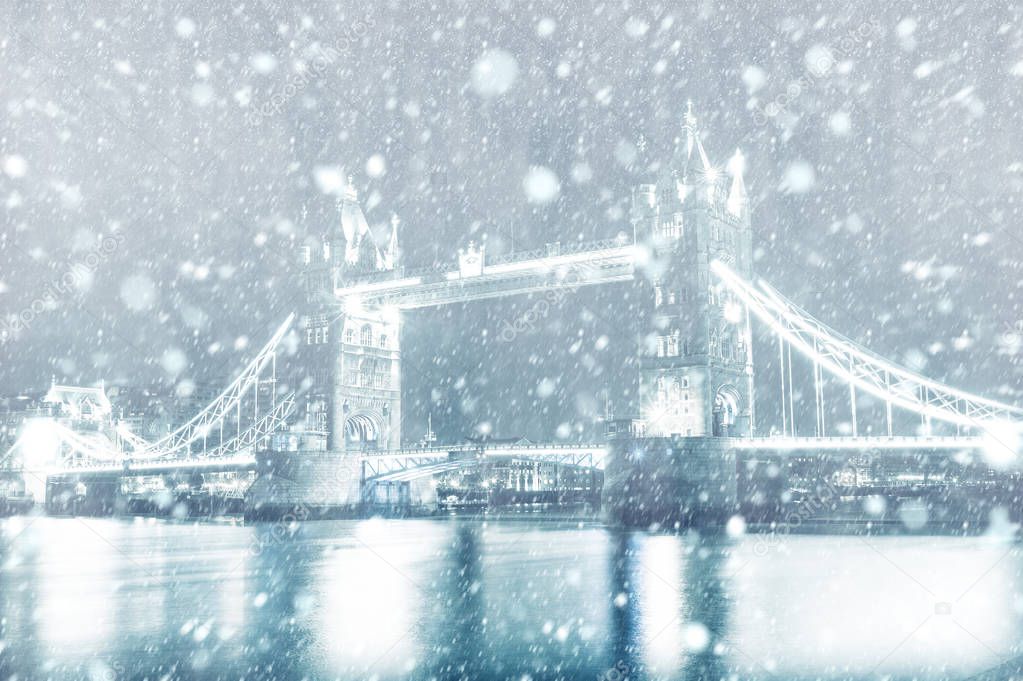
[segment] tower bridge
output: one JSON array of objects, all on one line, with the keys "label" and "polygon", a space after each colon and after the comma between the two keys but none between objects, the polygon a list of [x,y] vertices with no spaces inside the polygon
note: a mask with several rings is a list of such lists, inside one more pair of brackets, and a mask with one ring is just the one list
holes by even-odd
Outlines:
[{"label": "tower bridge", "polygon": [[[638,523],[691,521],[707,514],[728,515],[740,507],[742,469],[814,459],[834,461],[866,456],[924,465],[928,474],[1016,465],[1022,409],[950,387],[892,363],[832,330],[752,273],[752,219],[739,151],[723,169],[711,164],[691,110],[683,120],[681,142],[655,182],[634,189],[630,214],[631,233],[600,241],[548,244],[536,250],[496,255],[473,243],[453,254],[451,264],[409,269],[401,260],[398,219],[392,219],[387,244],[378,244],[351,185],[340,198],[340,219],[315,247],[303,247],[303,284],[310,303],[299,324],[300,365],[292,374],[316,377],[314,388],[301,396],[280,391],[276,349],[295,324],[292,315],[229,387],[191,421],[153,443],[116,424],[83,434],[54,418],[48,433],[61,441],[61,460],[41,473],[62,483],[123,477],[236,472],[257,478],[247,492],[252,507],[354,507],[398,490],[400,503],[430,502],[434,477],[502,461],[521,461],[604,474],[604,506],[615,519]],[[599,443],[481,444],[407,448],[402,442],[402,318],[418,309],[619,282],[633,282],[645,296],[650,327],[638,329],[639,413]],[[778,346],[781,391],[778,401],[782,422],[769,429],[756,422],[752,322],[762,323]],[[809,437],[797,427],[793,365],[799,360],[812,367],[815,420]],[[826,375],[847,390],[848,417],[842,430],[829,427],[835,412],[826,408]],[[865,397],[884,405],[885,417],[879,429],[859,407]],[[897,433],[895,410],[921,420],[914,432]],[[296,443],[268,449],[270,438],[289,430]],[[27,441],[15,445],[30,454],[34,445]]]}]

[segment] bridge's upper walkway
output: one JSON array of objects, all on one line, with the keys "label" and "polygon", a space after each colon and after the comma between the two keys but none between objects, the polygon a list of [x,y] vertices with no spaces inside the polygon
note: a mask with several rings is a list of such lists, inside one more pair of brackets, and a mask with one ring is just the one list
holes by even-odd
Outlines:
[{"label": "bridge's upper walkway", "polygon": [[338,282],[334,289],[335,297],[369,308],[392,307],[400,309],[412,309],[495,298],[512,295],[632,280],[642,250],[624,238],[569,244],[551,243],[544,248],[488,258],[483,248],[472,248],[461,253],[457,267],[434,266],[412,269],[399,269],[365,275],[353,281]]}]

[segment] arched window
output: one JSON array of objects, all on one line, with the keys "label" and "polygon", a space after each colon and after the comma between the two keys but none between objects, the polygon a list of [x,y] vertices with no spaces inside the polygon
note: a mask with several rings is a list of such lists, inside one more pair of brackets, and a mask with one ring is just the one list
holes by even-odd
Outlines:
[{"label": "arched window", "polygon": [[379,337],[379,348],[387,348],[388,336],[385,334],[381,334]]},{"label": "arched window", "polygon": [[372,328],[370,324],[366,324],[361,328],[360,339],[360,343],[365,346],[372,346],[372,341],[373,335]]},{"label": "arched window", "polygon": [[344,342],[347,344],[354,344],[354,329],[349,327],[345,331]]},{"label": "arched window", "polygon": [[672,385],[671,399],[674,403],[681,399],[681,385],[679,379],[673,379]]}]

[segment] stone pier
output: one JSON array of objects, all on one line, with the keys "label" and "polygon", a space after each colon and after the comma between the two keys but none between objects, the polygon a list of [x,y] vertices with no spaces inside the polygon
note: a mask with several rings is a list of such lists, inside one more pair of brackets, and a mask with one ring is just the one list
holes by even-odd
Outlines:
[{"label": "stone pier", "polygon": [[604,512],[609,522],[630,527],[645,527],[679,528],[686,527],[719,528],[739,510],[736,461],[734,439],[718,437],[658,437],[654,438],[625,438],[612,440],[606,465],[604,491]]},{"label": "stone pier", "polygon": [[245,495],[245,518],[260,520],[273,520],[288,517],[299,519],[358,517],[375,514],[401,516],[426,514],[436,511],[436,487],[431,477],[400,481],[378,482],[366,481],[362,455],[326,450],[300,450],[296,451],[268,451],[257,453],[257,478]]},{"label": "stone pier", "polygon": [[295,451],[265,451],[257,454],[257,477],[245,495],[245,518],[250,519],[276,519],[292,516],[301,519],[355,516],[360,513],[362,504],[362,468],[360,458],[355,455],[326,450],[299,450]]}]

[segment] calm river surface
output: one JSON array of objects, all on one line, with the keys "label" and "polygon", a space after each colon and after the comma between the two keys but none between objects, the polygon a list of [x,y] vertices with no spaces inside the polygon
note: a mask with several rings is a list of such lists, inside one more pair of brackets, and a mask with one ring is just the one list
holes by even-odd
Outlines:
[{"label": "calm river surface", "polygon": [[292,534],[275,525],[185,524],[154,520],[42,518],[6,518],[0,526],[0,678],[105,679],[588,679],[840,679],[844,678],[1001,679],[1016,675],[1023,636],[1022,554],[1019,545],[984,537],[854,536],[790,536],[774,541],[763,535],[715,539],[615,532],[598,525],[531,521],[482,522],[464,519],[333,521],[305,523]]}]

